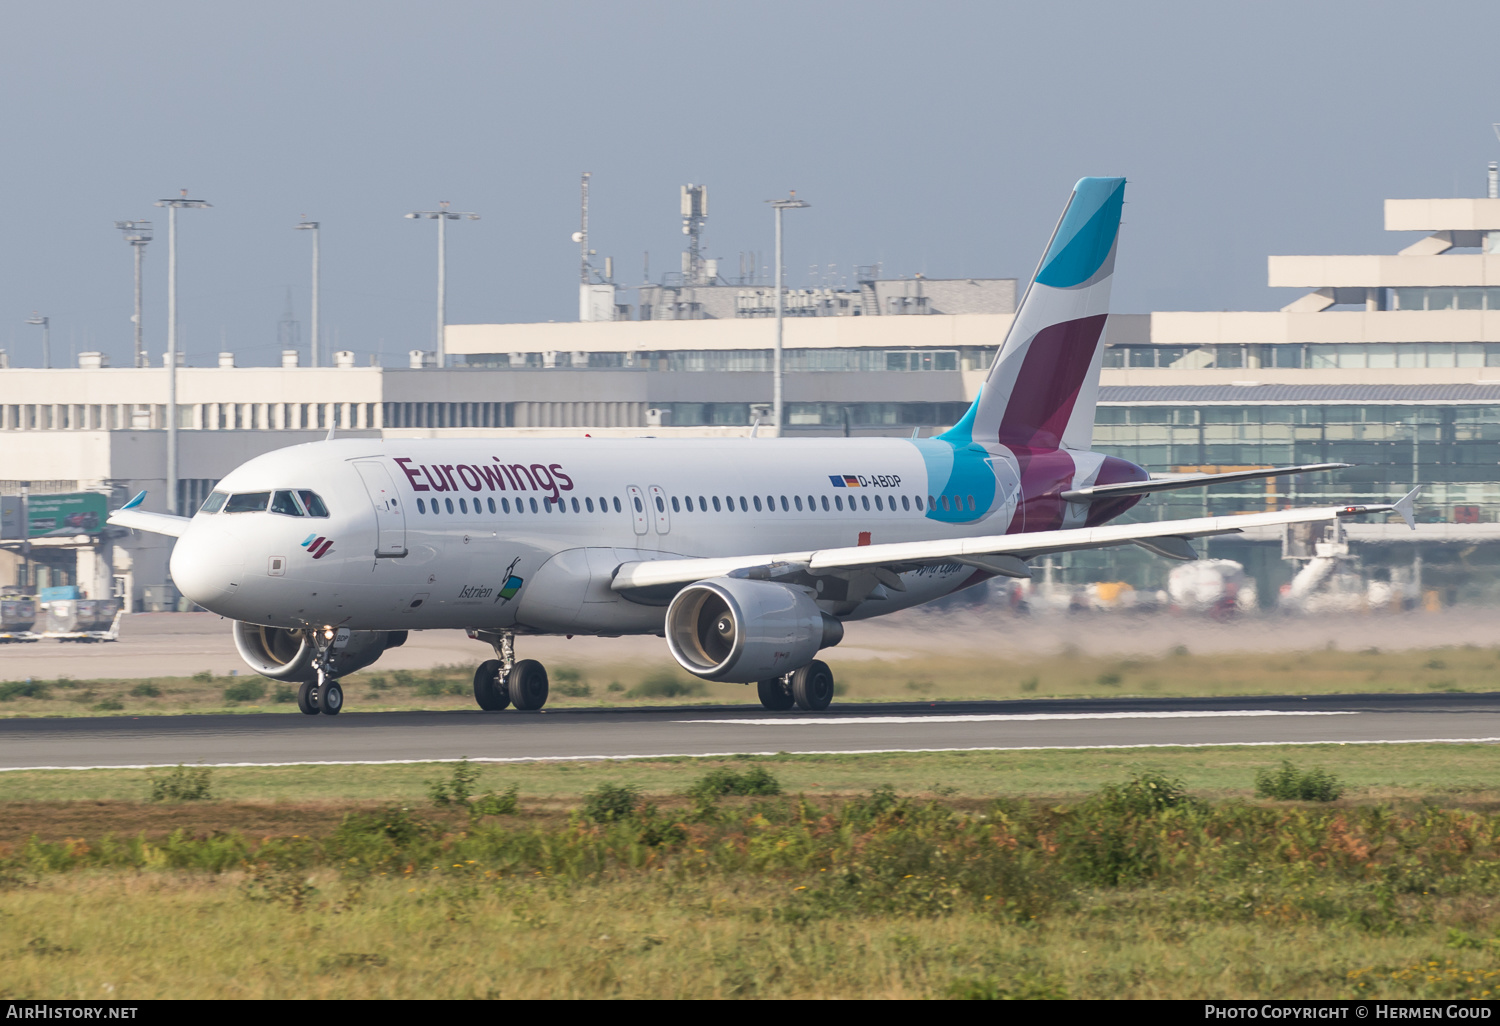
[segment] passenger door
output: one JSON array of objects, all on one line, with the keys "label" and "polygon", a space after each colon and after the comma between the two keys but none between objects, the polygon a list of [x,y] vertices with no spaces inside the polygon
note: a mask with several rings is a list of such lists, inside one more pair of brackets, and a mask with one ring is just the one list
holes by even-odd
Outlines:
[{"label": "passenger door", "polygon": [[649,489],[651,502],[655,518],[655,526],[658,534],[665,535],[670,532],[670,512],[667,505],[668,501],[663,489],[659,486],[652,485]]},{"label": "passenger door", "polygon": [[405,515],[397,495],[394,482],[385,466],[378,461],[355,461],[354,466],[359,473],[375,509],[378,532],[376,557],[399,558],[407,555]]}]

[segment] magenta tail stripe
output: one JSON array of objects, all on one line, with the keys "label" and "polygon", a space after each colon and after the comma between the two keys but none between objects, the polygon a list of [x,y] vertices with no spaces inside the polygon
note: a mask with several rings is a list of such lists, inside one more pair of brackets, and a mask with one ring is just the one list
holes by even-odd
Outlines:
[{"label": "magenta tail stripe", "polygon": [[1079,393],[1087,377],[1107,319],[1106,313],[1047,326],[1037,333],[1030,343],[1001,421],[998,440],[1004,445],[1036,448],[1050,448],[1058,446],[1070,419]]}]

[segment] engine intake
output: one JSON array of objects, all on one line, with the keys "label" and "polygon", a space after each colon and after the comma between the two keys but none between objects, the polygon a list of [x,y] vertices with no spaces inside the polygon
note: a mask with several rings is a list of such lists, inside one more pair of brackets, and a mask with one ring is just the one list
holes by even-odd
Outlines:
[{"label": "engine intake", "polygon": [[670,652],[683,668],[704,679],[742,684],[780,677],[809,663],[820,649],[838,644],[843,638],[843,623],[821,611],[806,591],[778,583],[736,578],[718,578],[689,585],[676,595],[666,613],[666,636]]},{"label": "engine intake", "polygon": [[[263,626],[244,622],[235,622],[233,630],[235,645],[241,657],[255,672],[273,679],[299,683],[317,680],[313,662],[316,652],[307,630]],[[408,632],[354,631],[345,647],[337,651],[332,667],[334,677],[341,677],[373,663],[386,651],[404,644]]]}]

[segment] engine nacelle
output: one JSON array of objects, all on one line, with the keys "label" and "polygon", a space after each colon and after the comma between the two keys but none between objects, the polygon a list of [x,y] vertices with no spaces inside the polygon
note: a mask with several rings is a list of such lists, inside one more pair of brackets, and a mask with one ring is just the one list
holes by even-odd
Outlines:
[{"label": "engine nacelle", "polygon": [[843,637],[843,623],[821,611],[807,592],[778,583],[736,578],[719,578],[697,582],[679,591],[666,613],[666,637],[671,654],[684,669],[704,679],[748,684],[778,677],[810,663],[820,649],[837,644]]},{"label": "engine nacelle", "polygon": [[[298,683],[317,680],[313,664],[316,651],[307,630],[270,627],[236,621],[233,629],[235,644],[240,656],[255,672],[273,679]],[[384,652],[405,643],[408,632],[354,631],[343,648],[335,650],[331,669],[333,677],[341,677],[374,663]]]}]

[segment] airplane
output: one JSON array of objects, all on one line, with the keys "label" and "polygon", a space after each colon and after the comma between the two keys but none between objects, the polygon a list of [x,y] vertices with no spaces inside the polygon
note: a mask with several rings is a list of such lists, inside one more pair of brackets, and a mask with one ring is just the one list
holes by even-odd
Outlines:
[{"label": "airplane", "polygon": [[706,681],[752,684],[766,709],[826,710],[834,694],[834,673],[817,655],[841,641],[845,623],[914,607],[996,576],[1026,578],[1027,561],[1046,554],[1132,544],[1173,560],[1196,559],[1191,540],[1261,527],[1395,513],[1412,527],[1415,490],[1393,504],[1353,505],[1111,525],[1146,493],[1344,467],[1348,464],[1313,464],[1228,473],[1154,476],[1129,461],[1091,451],[1091,441],[1125,185],[1124,178],[1083,178],[1074,188],[978,397],[956,426],[934,437],[836,439],[328,439],[262,454],[231,471],[190,518],[143,511],[144,491],[108,517],[111,524],[176,536],[170,571],[183,596],[231,620],[238,653],[260,675],[299,685],[298,706],[307,715],[337,715],[345,705],[341,679],[404,643],[410,630],[461,629],[494,650],[474,673],[474,697],[482,710],[540,710],[548,696],[548,675],[540,661],[516,658],[515,638],[530,635],[658,635],[682,668]]}]

